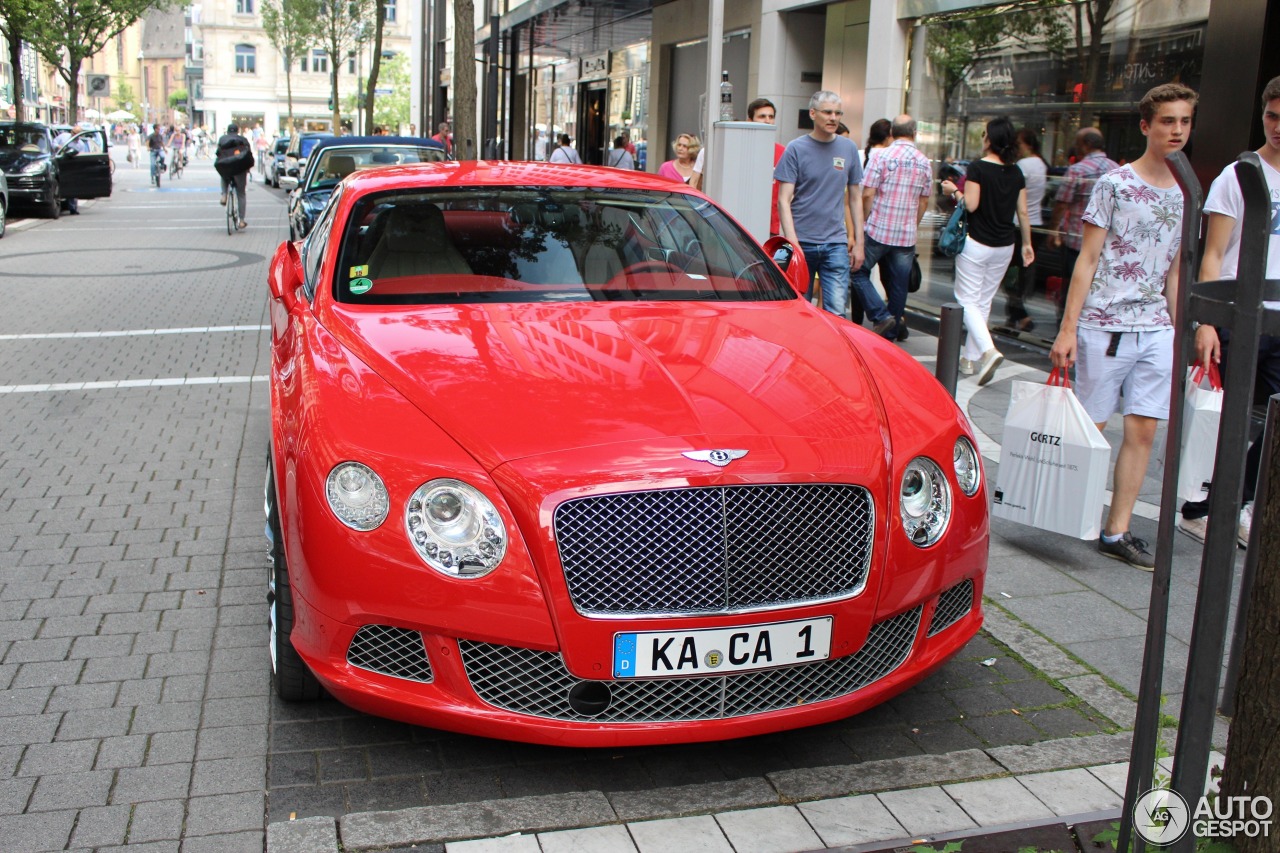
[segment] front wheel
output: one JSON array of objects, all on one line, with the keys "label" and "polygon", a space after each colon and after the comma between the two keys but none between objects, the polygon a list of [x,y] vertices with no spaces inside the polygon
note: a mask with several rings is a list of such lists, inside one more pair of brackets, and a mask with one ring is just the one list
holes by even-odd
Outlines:
[{"label": "front wheel", "polygon": [[42,211],[46,218],[55,219],[59,218],[61,211],[62,201],[59,195],[59,188],[57,182],[50,183],[49,198],[44,204]]},{"label": "front wheel", "polygon": [[7,210],[1,202],[0,205],[0,238],[3,238],[5,234],[7,225]]},{"label": "front wheel", "polygon": [[264,506],[267,517],[267,532],[269,539],[268,561],[270,565],[268,581],[270,652],[273,685],[280,699],[291,702],[313,701],[319,697],[320,685],[292,645],[290,639],[294,619],[292,597],[284,548],[272,464],[268,458],[264,494]]}]

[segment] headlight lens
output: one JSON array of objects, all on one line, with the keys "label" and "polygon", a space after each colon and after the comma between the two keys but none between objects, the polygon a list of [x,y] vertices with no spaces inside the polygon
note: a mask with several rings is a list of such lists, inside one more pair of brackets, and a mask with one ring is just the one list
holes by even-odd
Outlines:
[{"label": "headlight lens", "polygon": [[909,463],[903,474],[900,491],[900,512],[906,534],[913,543],[920,547],[926,547],[935,543],[946,529],[951,511],[951,498],[950,487],[940,467],[927,457],[918,457]]},{"label": "headlight lens", "polygon": [[428,565],[440,572],[457,577],[478,577],[487,574],[499,565],[505,555],[507,544],[506,528],[493,503],[474,487],[455,479],[439,479],[428,482],[417,489],[409,499],[405,520],[407,533],[414,548]]},{"label": "headlight lens", "polygon": [[962,492],[967,496],[973,496],[977,491],[981,482],[981,464],[975,449],[966,437],[962,436],[957,439],[954,449],[953,460],[957,482]]},{"label": "headlight lens", "polygon": [[376,528],[386,519],[389,508],[389,499],[386,487],[378,475],[367,466],[354,462],[343,462],[331,470],[326,483],[326,495],[332,511],[347,526],[360,531],[368,531]]},{"label": "headlight lens", "polygon": [[43,173],[48,167],[48,160],[39,160],[34,162],[30,163],[25,166],[21,170],[23,174],[36,174]]}]

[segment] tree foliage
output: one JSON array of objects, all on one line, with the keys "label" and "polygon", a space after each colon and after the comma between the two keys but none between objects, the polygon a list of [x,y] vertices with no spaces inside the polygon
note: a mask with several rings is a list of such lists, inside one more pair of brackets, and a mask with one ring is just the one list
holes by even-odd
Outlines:
[{"label": "tree foliage", "polygon": [[340,133],[342,104],[340,98],[338,84],[341,66],[352,53],[359,48],[365,26],[370,20],[375,0],[321,0],[318,11],[317,24],[317,35],[319,42],[328,52],[333,126],[335,133]]},{"label": "tree foliage", "polygon": [[67,84],[69,92],[69,111],[73,120],[78,114],[80,68],[85,59],[98,53],[114,38],[153,8],[163,8],[169,5],[169,0],[41,0],[29,3],[34,12],[32,30],[25,34],[25,39],[49,65],[55,69]]},{"label": "tree foliage", "polygon": [[292,74],[299,60],[307,56],[312,44],[319,35],[318,19],[320,12],[320,0],[264,0],[262,7],[262,24],[268,40],[276,49],[284,62],[286,81],[288,133],[296,132],[293,108],[292,85]]},{"label": "tree foliage", "polygon": [[23,118],[23,96],[24,82],[22,76],[21,47],[23,41],[28,40],[37,27],[36,21],[39,5],[35,0],[0,0],[0,32],[6,39],[9,49],[9,60],[12,71],[13,85],[12,101],[17,118]]},{"label": "tree foliage", "polygon": [[388,132],[395,133],[410,120],[410,75],[409,54],[399,53],[387,60],[382,67],[379,77],[384,87],[391,89],[391,94],[379,95],[376,100],[372,123],[388,128]]}]

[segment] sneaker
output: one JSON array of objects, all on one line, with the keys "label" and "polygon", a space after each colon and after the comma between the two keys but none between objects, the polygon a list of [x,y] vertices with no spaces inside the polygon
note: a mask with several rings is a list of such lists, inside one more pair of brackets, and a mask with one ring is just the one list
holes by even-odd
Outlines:
[{"label": "sneaker", "polygon": [[898,321],[892,317],[888,317],[883,320],[873,325],[873,330],[877,335],[888,338],[893,338],[891,334],[897,325]]},{"label": "sneaker", "polygon": [[1003,360],[1003,356],[996,349],[992,348],[986,352],[976,364],[974,374],[977,379],[977,385],[982,386],[988,383],[993,377],[996,369]]},{"label": "sneaker", "polygon": [[1119,541],[1108,542],[1100,536],[1098,546],[1099,552],[1105,555],[1125,562],[1144,571],[1154,571],[1154,555],[1147,550],[1147,543],[1132,536],[1127,530]]},{"label": "sneaker", "polygon": [[909,330],[905,321],[905,317],[899,317],[897,320],[896,340],[900,342],[908,339],[909,335]]},{"label": "sneaker", "polygon": [[976,365],[973,361],[963,357],[959,357],[959,363],[958,372],[963,375],[972,375],[975,373]]},{"label": "sneaker", "polygon": [[227,194],[220,194],[220,205],[226,206],[227,201]]},{"label": "sneaker", "polygon": [[242,230],[248,228],[246,220],[240,220],[238,223],[238,228]]},{"label": "sneaker", "polygon": [[1200,543],[1204,543],[1207,535],[1207,516],[1191,519],[1180,515],[1176,526],[1183,532]]},{"label": "sneaker", "polygon": [[1251,501],[1244,504],[1240,512],[1237,532],[1238,538],[1238,542],[1241,547],[1247,548],[1249,540],[1251,529],[1253,510],[1253,502]]}]

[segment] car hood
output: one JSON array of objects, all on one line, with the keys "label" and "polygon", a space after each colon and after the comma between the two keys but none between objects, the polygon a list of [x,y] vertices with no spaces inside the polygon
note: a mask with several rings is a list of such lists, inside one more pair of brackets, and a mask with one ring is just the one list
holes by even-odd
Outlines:
[{"label": "car hood", "polygon": [[347,347],[439,425],[489,470],[516,459],[623,442],[662,441],[671,437],[772,437],[844,444],[857,441],[871,458],[884,458],[887,431],[878,395],[860,360],[836,322],[798,300],[781,303],[643,303],[555,305],[456,305],[370,311],[334,305],[330,331]]},{"label": "car hood", "polygon": [[44,153],[29,154],[16,149],[0,149],[0,168],[7,173],[19,172],[25,167],[31,163],[50,159],[51,155]]}]

